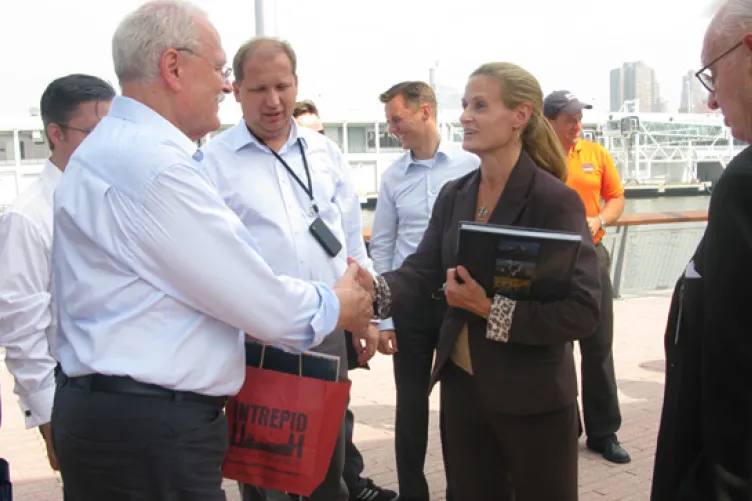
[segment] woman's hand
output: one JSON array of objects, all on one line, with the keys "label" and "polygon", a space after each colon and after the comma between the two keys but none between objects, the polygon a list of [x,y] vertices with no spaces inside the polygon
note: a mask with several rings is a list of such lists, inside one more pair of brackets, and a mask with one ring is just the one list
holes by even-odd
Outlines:
[{"label": "woman's hand", "polygon": [[[463,266],[459,266],[456,268],[451,268],[447,270],[447,276],[445,294],[448,305],[455,307],[462,308],[484,318],[488,316],[491,310],[492,301],[487,297],[484,289],[474,280]],[[459,283],[456,278],[458,274],[464,283]]]}]

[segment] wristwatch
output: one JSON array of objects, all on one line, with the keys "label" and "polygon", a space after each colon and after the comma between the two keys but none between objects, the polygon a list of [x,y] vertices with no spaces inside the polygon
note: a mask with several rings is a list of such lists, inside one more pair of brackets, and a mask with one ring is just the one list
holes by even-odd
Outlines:
[{"label": "wristwatch", "polygon": [[605,229],[606,225],[604,218],[599,214],[598,213],[597,217],[599,220],[601,225],[601,229]]}]

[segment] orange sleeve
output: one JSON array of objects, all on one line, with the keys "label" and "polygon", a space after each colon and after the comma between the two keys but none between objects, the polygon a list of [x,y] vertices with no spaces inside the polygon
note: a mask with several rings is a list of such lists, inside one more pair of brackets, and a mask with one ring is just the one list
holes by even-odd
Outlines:
[{"label": "orange sleeve", "polygon": [[603,170],[601,192],[601,197],[607,202],[612,199],[620,197],[624,195],[624,189],[618,172],[611,156],[607,150],[603,147],[602,152],[602,158]]}]

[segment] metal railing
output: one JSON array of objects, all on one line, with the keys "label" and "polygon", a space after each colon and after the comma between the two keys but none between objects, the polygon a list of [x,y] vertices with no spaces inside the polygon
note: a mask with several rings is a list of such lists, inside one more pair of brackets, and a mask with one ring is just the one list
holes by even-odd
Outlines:
[{"label": "metal railing", "polygon": [[[676,281],[685,268],[704,232],[707,219],[707,211],[678,211],[674,212],[646,213],[624,216],[610,227],[602,242],[612,256],[611,271],[615,297],[636,296],[673,288]],[[371,229],[366,227],[362,233],[367,243],[370,239]]]}]

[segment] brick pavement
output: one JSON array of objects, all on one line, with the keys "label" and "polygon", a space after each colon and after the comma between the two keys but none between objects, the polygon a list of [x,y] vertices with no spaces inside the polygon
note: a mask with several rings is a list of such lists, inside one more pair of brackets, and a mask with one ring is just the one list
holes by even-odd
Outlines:
[{"label": "brick pavement", "polygon": [[[648,497],[663,386],[663,332],[669,301],[665,294],[617,301],[615,305],[616,328],[614,350],[623,418],[623,425],[618,437],[632,455],[632,463],[625,465],[610,464],[581,445],[580,468],[580,501],[642,500]],[[378,355],[371,365],[372,371],[357,370],[350,374],[353,381],[352,409],[356,417],[355,440],[365,457],[367,472],[378,484],[396,489],[396,477],[393,451],[394,389],[390,358]],[[12,381],[4,366],[0,363],[0,389],[4,406],[2,429],[0,433],[0,455],[9,460],[14,487],[14,501],[57,501],[62,499],[59,479],[48,466],[41,437],[36,430],[24,430],[21,416],[12,393]],[[438,429],[438,391],[434,391],[431,400],[432,416],[429,450],[425,468],[435,501],[444,500],[444,485]],[[239,501],[237,489],[232,482],[226,482],[229,501]]]}]

